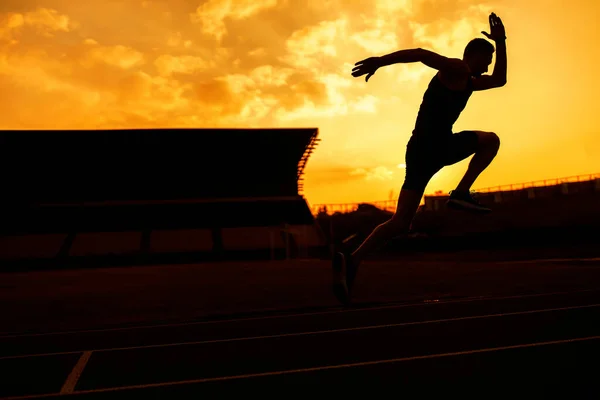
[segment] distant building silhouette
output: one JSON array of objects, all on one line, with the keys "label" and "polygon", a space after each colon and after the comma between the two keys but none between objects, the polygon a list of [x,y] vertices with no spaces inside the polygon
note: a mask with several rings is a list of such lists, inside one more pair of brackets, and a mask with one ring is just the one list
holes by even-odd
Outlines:
[{"label": "distant building silhouette", "polygon": [[[587,227],[595,227],[589,232],[600,232],[600,173],[516,184],[480,189],[477,198],[484,204],[494,204],[493,214],[483,216],[467,214],[446,208],[447,194],[440,194],[424,196],[424,203],[419,209],[412,223],[409,237],[442,237],[501,232],[511,232],[541,229],[558,229],[562,227],[583,230]],[[319,213],[317,220],[331,231],[332,240],[340,243],[354,235],[361,237],[383,219],[374,215],[359,220],[360,210],[377,210],[381,213],[394,211],[395,202],[381,201],[368,204],[361,203],[336,205],[315,205],[316,210],[328,209],[330,213]],[[331,210],[348,210],[345,212],[336,212],[332,215]],[[331,226],[326,225],[324,221],[331,222]]]}]

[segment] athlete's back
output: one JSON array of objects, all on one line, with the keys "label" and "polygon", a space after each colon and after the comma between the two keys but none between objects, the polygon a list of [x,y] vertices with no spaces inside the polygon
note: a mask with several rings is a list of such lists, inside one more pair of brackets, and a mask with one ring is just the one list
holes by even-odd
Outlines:
[{"label": "athlete's back", "polygon": [[438,72],[431,80],[425,93],[417,117],[413,135],[438,135],[451,134],[453,125],[465,107],[473,91],[471,79],[467,79],[467,84],[465,90],[453,90],[444,85],[440,79]]}]

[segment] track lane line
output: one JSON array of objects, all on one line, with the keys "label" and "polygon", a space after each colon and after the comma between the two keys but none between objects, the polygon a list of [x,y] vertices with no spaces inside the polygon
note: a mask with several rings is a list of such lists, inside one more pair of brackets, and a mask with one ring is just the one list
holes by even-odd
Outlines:
[{"label": "track lane line", "polygon": [[67,378],[61,389],[60,394],[68,394],[73,393],[75,387],[92,354],[92,351],[84,351],[76,364]]},{"label": "track lane line", "polygon": [[[353,363],[321,366],[308,368],[266,372],[262,373],[246,374],[209,378],[166,382],[147,384],[123,386],[109,388],[75,391],[70,394],[75,395],[114,392],[137,389],[144,389],[193,384],[256,378],[283,375],[339,369],[388,364],[421,360],[477,354],[488,353],[502,351],[573,343],[591,341],[600,339],[600,336],[589,336],[583,337],[550,341],[529,343],[507,346],[485,348],[455,352],[440,353],[427,355],[397,358]],[[45,398],[58,395],[56,394],[44,394],[40,395],[32,395],[0,398],[0,400],[17,400]]]},{"label": "track lane line", "polygon": [[187,322],[168,324],[162,324],[96,329],[52,332],[36,333],[10,334],[0,335],[0,340],[5,339],[52,336],[88,333],[98,333],[124,331],[158,328],[164,328],[216,324],[263,320],[279,319],[332,314],[361,312],[388,309],[394,309],[416,307],[420,307],[444,304],[455,304],[490,301],[533,298],[565,295],[595,292],[600,292],[600,289],[583,289],[585,290],[558,292],[554,292],[522,295],[487,297],[477,296],[461,299],[450,300],[430,299],[422,300],[416,303],[398,304],[393,304],[381,306],[358,308],[340,308],[330,309],[323,311],[265,316],[205,321]]},{"label": "track lane line", "polygon": [[358,331],[381,329],[430,324],[473,320],[482,319],[535,314],[560,311],[564,311],[580,309],[595,308],[600,307],[600,303],[589,305],[542,309],[514,312],[471,316],[420,321],[403,322],[391,324],[370,325],[355,327],[316,331],[311,331],[282,334],[244,337],[187,342],[168,343],[142,346],[135,346],[112,348],[101,348],[89,350],[82,350],[63,352],[32,354],[0,357],[0,360],[16,359],[76,354],[86,351],[99,353],[120,351],[175,347],[212,344],[259,340],[317,335]]}]

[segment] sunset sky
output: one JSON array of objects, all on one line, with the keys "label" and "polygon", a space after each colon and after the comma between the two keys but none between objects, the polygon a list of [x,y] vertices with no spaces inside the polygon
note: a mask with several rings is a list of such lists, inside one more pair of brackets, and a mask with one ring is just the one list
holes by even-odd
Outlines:
[{"label": "sunset sky", "polygon": [[[600,135],[597,98],[600,91],[600,34],[596,23],[600,2],[588,0],[269,0],[4,0],[0,1],[0,129],[58,129],[216,127],[319,127],[321,141],[306,168],[304,192],[310,204],[386,200],[393,189],[396,196],[403,181],[405,150],[424,91],[435,71],[420,64],[392,65],[379,70],[368,82],[350,75],[355,61],[403,49],[421,47],[460,59],[467,41],[489,30],[488,15],[492,11],[501,17],[506,27],[508,56],[508,84],[502,88],[475,93],[454,128],[494,131],[501,137],[501,147],[496,159],[475,184],[473,189],[535,180],[600,172]],[[425,193],[453,190],[469,163],[464,161],[439,172],[430,183]]]}]

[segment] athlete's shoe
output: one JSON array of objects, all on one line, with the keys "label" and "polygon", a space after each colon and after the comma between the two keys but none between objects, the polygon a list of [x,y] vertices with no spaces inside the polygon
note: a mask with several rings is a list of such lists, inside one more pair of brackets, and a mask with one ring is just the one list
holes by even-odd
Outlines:
[{"label": "athlete's shoe", "polygon": [[340,252],[335,252],[333,256],[332,262],[333,276],[333,284],[332,286],[334,295],[342,304],[347,305],[350,303],[350,299],[347,281],[346,259],[344,253]]},{"label": "athlete's shoe", "polygon": [[481,204],[468,192],[461,192],[455,190],[450,192],[449,198],[446,204],[450,208],[463,210],[481,213],[488,213],[492,211],[491,209]]}]

